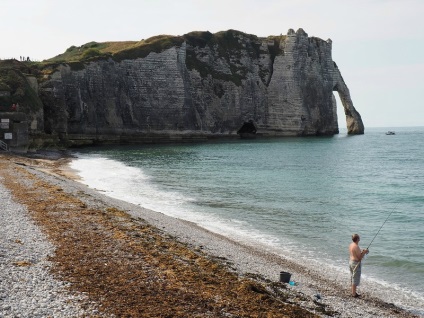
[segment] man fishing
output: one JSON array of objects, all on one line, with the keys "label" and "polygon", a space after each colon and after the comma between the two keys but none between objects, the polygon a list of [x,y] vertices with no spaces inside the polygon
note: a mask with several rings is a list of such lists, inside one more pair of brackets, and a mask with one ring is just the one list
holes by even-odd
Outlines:
[{"label": "man fishing", "polygon": [[351,286],[352,296],[356,298],[361,297],[356,291],[357,285],[358,287],[360,283],[361,273],[361,261],[365,255],[369,253],[369,249],[364,249],[361,251],[359,244],[360,238],[358,234],[352,234],[352,242],[349,246],[349,251],[350,257],[349,266],[351,274]]}]

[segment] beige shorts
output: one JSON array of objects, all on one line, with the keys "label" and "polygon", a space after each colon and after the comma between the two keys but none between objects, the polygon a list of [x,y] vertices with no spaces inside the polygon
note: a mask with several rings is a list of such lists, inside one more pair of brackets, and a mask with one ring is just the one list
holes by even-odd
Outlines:
[{"label": "beige shorts", "polygon": [[361,263],[357,261],[349,261],[349,266],[351,274],[351,284],[358,286],[360,285],[361,271]]}]

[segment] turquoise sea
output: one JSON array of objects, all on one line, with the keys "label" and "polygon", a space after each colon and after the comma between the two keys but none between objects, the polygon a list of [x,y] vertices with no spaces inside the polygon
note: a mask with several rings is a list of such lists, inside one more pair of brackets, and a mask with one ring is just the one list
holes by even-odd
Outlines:
[{"label": "turquoise sea", "polygon": [[[348,248],[352,232],[361,235],[360,245],[364,248],[372,242],[369,255],[364,259],[363,280],[372,283],[383,299],[390,294],[389,301],[424,315],[424,127],[403,128],[367,128],[364,135],[348,136],[345,131],[333,137],[282,138],[228,141],[194,144],[150,145],[88,148],[77,151],[77,157],[70,166],[78,170],[83,182],[111,196],[180,218],[192,221],[206,228],[245,243],[260,244],[264,249],[285,255],[302,263],[318,262],[324,271],[342,277],[347,276]],[[386,130],[396,130],[396,135],[385,135]]]}]

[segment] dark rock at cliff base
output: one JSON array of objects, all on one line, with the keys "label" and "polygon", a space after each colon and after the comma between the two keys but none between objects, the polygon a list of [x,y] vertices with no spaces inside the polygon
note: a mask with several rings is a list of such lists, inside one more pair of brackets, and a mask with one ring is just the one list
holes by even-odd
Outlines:
[{"label": "dark rock at cliff base", "polygon": [[349,91],[336,64],[332,59],[332,42],[309,36],[301,29],[296,32],[290,29],[287,34],[262,38],[232,30],[212,34],[208,32],[193,32],[179,37],[161,36],[133,43],[123,50],[106,52],[105,44],[91,43],[79,48],[71,47],[65,54],[84,50],[79,61],[51,62],[38,66],[30,81],[33,88],[43,106],[43,115],[28,119],[32,124],[31,132],[55,136],[69,145],[100,143],[187,141],[200,140],[224,136],[236,136],[246,122],[252,124],[260,136],[291,136],[332,135],[338,133],[335,91],[340,96],[346,116],[348,134],[364,134],[364,128],[360,115],[354,108]]}]

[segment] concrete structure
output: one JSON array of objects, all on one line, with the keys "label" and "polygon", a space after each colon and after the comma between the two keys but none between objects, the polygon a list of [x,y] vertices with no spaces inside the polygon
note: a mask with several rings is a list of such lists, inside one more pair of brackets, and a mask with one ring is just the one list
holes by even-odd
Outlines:
[{"label": "concrete structure", "polygon": [[4,150],[8,150],[16,152],[27,152],[29,143],[28,125],[27,118],[26,114],[21,112],[0,112],[0,149]]}]

